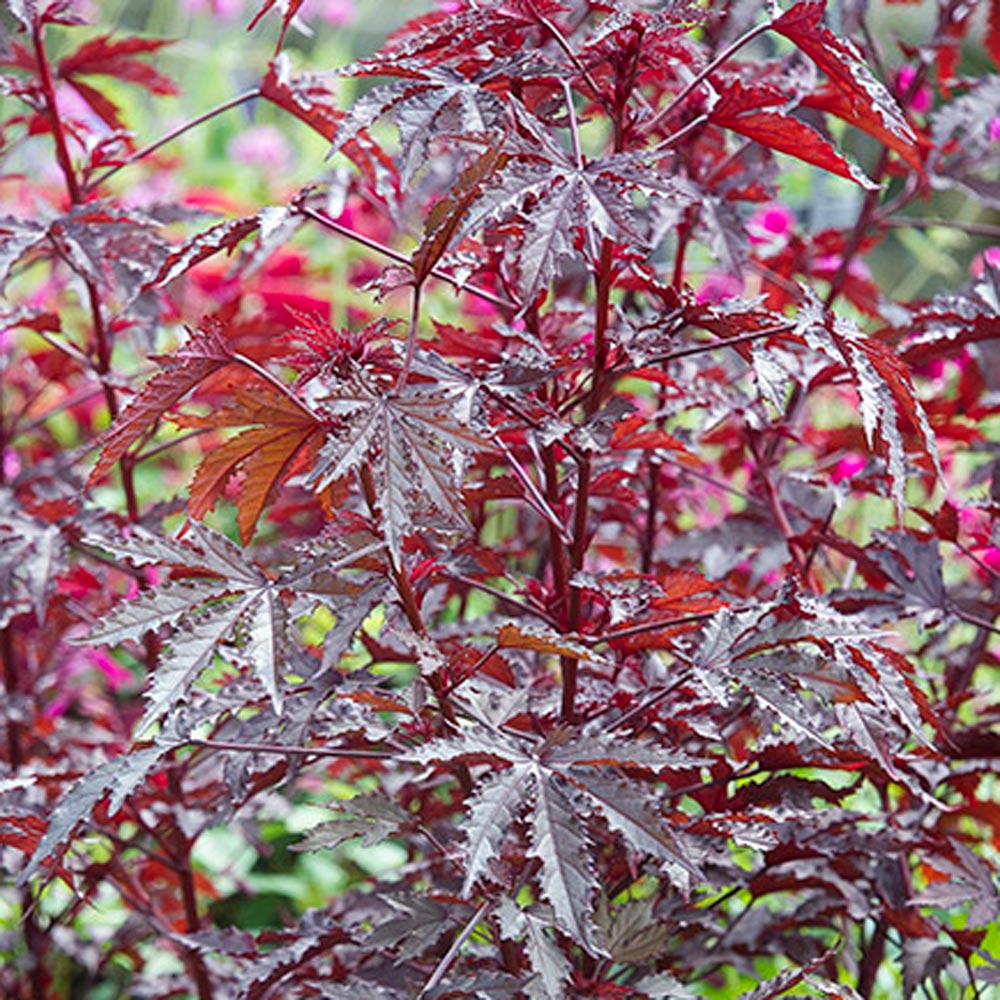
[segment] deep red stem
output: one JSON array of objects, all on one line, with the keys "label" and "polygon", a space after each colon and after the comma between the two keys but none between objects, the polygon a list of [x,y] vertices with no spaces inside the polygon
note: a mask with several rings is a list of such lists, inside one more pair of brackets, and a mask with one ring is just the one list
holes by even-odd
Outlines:
[{"label": "deep red stem", "polygon": [[[181,893],[184,913],[185,929],[188,934],[195,934],[200,930],[201,922],[198,912],[197,895],[190,858],[193,841],[184,832],[175,819],[168,842],[171,851]],[[187,948],[185,957],[197,990],[198,1000],[212,1000],[214,992],[206,965],[200,953],[193,948]],[[176,769],[170,769],[168,776],[169,787],[172,799],[179,808],[183,803],[183,791]]]},{"label": "deep red stem", "polygon": [[57,160],[64,177],[68,193],[72,204],[78,204],[82,201],[81,192],[69,153],[64,129],[59,115],[54,83],[44,43],[41,24],[36,24],[32,30],[32,40],[35,57],[56,149]]}]

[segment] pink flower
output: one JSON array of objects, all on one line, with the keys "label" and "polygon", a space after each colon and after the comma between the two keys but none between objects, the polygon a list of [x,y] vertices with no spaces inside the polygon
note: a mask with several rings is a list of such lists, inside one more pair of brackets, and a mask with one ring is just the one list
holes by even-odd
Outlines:
[{"label": "pink flower", "polygon": [[257,125],[246,130],[231,140],[228,146],[228,153],[232,159],[272,171],[282,171],[288,167],[292,159],[292,152],[283,134],[272,125]]},{"label": "pink flower", "polygon": [[791,234],[795,221],[794,212],[784,204],[776,202],[761,207],[753,213],[748,222],[747,226],[751,242],[757,244],[776,242],[785,243]]},{"label": "pink flower", "polygon": [[205,12],[221,19],[232,20],[242,15],[244,4],[243,0],[181,0],[181,8],[190,14]]},{"label": "pink flower", "polygon": [[105,676],[109,689],[113,692],[132,682],[132,674],[103,650],[87,650],[86,655],[94,667]]},{"label": "pink flower", "polygon": [[864,457],[852,454],[841,459],[834,468],[831,473],[831,479],[834,483],[838,483],[846,479],[852,479],[863,470],[867,463]]},{"label": "pink flower", "polygon": [[5,481],[9,481],[15,478],[21,472],[21,462],[17,452],[10,448],[4,448],[2,455],[2,461],[3,477]]},{"label": "pink flower", "polygon": [[992,246],[981,252],[974,257],[970,265],[970,275],[975,279],[980,278],[983,274],[987,267],[995,270],[1000,268],[1000,246]]},{"label": "pink flower", "polygon": [[[907,104],[908,108],[917,114],[923,114],[931,109],[933,102],[932,90],[925,86],[920,86],[914,93],[910,94]],[[916,69],[909,64],[905,64],[897,71],[896,82],[896,92],[901,102],[906,97],[917,75]]]},{"label": "pink flower", "polygon": [[461,11],[463,6],[461,0],[438,0],[437,4],[439,12],[446,14],[452,14]]},{"label": "pink flower", "polygon": [[71,699],[67,695],[63,694],[58,696],[45,707],[43,714],[46,719],[53,720],[61,717],[65,715],[71,703]]},{"label": "pink flower", "polygon": [[[815,258],[813,262],[813,272],[820,277],[832,277],[839,271],[843,257],[839,254],[827,254]],[[847,271],[849,276],[862,280],[871,280],[871,273],[866,262],[857,256],[851,258]]]},{"label": "pink flower", "polygon": [[357,14],[355,0],[321,0],[316,11],[320,18],[330,24],[341,27],[348,26],[356,20]]},{"label": "pink flower", "polygon": [[713,271],[708,273],[697,293],[697,301],[710,304],[718,304],[729,298],[740,295],[743,291],[743,283],[740,278],[730,273]]}]

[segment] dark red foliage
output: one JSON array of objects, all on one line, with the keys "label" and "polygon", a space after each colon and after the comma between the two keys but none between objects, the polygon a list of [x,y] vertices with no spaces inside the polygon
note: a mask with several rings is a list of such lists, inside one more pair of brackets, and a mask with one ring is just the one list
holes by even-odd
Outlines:
[{"label": "dark red foliage", "polygon": [[[838,4],[836,33],[822,1],[790,6],[601,0],[462,0],[416,17],[341,75],[370,78],[353,106],[339,106],[326,76],[292,72],[282,44],[303,3],[262,2],[249,27],[275,20],[276,52],[258,86],[189,126],[257,98],[329,141],[339,166],[277,206],[238,206],[212,191],[181,192],[175,205],[137,208],[122,177],[177,170],[156,151],[186,127],[137,151],[105,81],[138,85],[151,101],[177,91],[156,65],[163,41],[82,30],[72,4],[8,0],[3,17],[0,193],[15,191],[0,237],[0,651],[5,699],[0,726],[1,919],[0,994],[19,1000],[189,997],[557,1000],[808,995],[828,998],[996,996],[1000,824],[996,622],[1000,609],[1000,459],[997,440],[1000,271],[988,252],[963,286],[895,301],[889,275],[896,231],[945,227],[996,239],[1000,86],[976,69],[1000,52],[997,3],[987,8],[982,53],[966,5],[938,0],[927,47],[879,46],[862,4]],[[809,225],[779,198],[787,175],[840,186],[852,217]],[[344,884],[309,910],[290,890],[306,851],[334,852]],[[277,878],[271,894],[204,854],[220,828]],[[300,835],[281,825],[304,802],[326,806],[327,819]],[[396,844],[398,862],[370,870],[349,847]],[[73,88],[90,110],[80,121],[59,111],[56,87]]]}]

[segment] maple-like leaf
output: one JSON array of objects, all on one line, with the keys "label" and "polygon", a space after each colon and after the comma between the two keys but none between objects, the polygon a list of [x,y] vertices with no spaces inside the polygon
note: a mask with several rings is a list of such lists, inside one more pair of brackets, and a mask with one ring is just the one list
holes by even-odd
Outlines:
[{"label": "maple-like leaf", "polygon": [[[333,954],[337,946],[352,942],[352,937],[340,921],[325,908],[307,910],[292,932],[275,931],[272,938],[279,946],[253,955],[248,974],[244,977],[237,995],[240,1000],[269,1000],[275,996],[275,987],[300,969],[309,968],[312,961]],[[368,984],[363,994],[373,1000],[401,1000],[395,992],[383,991],[373,984]],[[341,996],[330,991],[329,996]]]},{"label": "maple-like leaf", "polygon": [[631,899],[610,909],[603,901],[598,911],[598,919],[607,944],[609,953],[616,962],[632,964],[638,964],[649,960],[662,953],[670,936],[669,928],[654,916],[652,899]]},{"label": "maple-like leaf", "polygon": [[909,678],[904,658],[880,642],[881,630],[867,627],[855,617],[842,615],[827,603],[801,597],[788,597],[789,604],[778,603],[758,609],[735,612],[725,608],[717,613],[701,633],[695,666],[701,679],[722,701],[725,685],[735,685],[749,693],[760,707],[819,745],[832,748],[825,730],[833,720],[819,712],[816,697],[834,702],[860,700],[876,708],[913,737],[927,744],[924,727],[934,721],[923,697]]},{"label": "maple-like leaf", "polygon": [[260,229],[266,209],[249,216],[223,221],[188,239],[169,253],[157,272],[147,283],[150,288],[162,287],[179,277],[204,260],[223,250],[230,252],[243,240]]},{"label": "maple-like leaf", "polygon": [[157,220],[150,215],[136,210],[127,210],[108,201],[102,200],[74,206],[64,214],[51,216],[46,212],[38,219],[0,218],[0,291],[9,278],[12,270],[18,263],[37,253],[56,257],[74,272],[97,286],[123,310],[138,298],[150,276],[160,265],[164,250]]},{"label": "maple-like leaf", "polygon": [[648,998],[648,1000],[692,1000],[696,995],[690,992],[669,973],[651,973],[635,981],[631,987],[637,996]]},{"label": "maple-like leaf", "polygon": [[601,240],[610,239],[642,246],[642,238],[636,224],[632,193],[639,185],[628,180],[628,171],[619,170],[614,156],[580,163],[538,131],[539,142],[533,147],[525,145],[523,153],[510,157],[504,167],[470,207],[457,235],[459,239],[503,222],[516,223],[518,258],[516,281],[524,303],[531,303],[558,273],[564,264],[579,261],[581,252],[596,260]]},{"label": "maple-like leaf", "polygon": [[81,14],[73,9],[75,5],[74,0],[49,0],[43,3],[38,0],[6,0],[7,7],[21,26],[19,30],[29,31],[42,28],[45,24],[78,25],[86,23]]},{"label": "maple-like leaf", "polygon": [[135,532],[119,546],[107,538],[95,539],[95,543],[134,561],[170,564],[211,574],[191,584],[175,585],[149,592],[121,604],[77,642],[116,644],[125,640],[138,641],[150,630],[171,625],[172,634],[147,692],[147,707],[136,731],[139,735],[189,696],[190,687],[213,661],[220,644],[243,634],[238,656],[247,659],[270,697],[276,711],[281,711],[282,694],[279,682],[285,645],[286,603],[280,582],[273,580],[223,536],[194,521],[187,542]]},{"label": "maple-like leaf", "polygon": [[237,512],[237,524],[242,544],[248,544],[262,511],[283,481],[298,470],[309,466],[323,438],[323,427],[306,405],[295,401],[294,397],[265,385],[252,390],[238,386],[233,388],[231,402],[205,416],[182,415],[173,419],[179,426],[213,428],[244,427],[240,433],[208,451],[199,465],[190,489],[189,511],[193,517],[202,518],[224,493],[227,484],[238,471],[242,471]]},{"label": "maple-like leaf", "polygon": [[990,120],[1000,94],[1000,75],[993,74],[977,79],[968,91],[937,110],[932,117],[932,135],[935,150],[928,160],[934,187],[956,188],[971,195],[979,202],[995,208],[1000,206],[1000,184],[995,175],[995,146],[988,127],[984,127]]},{"label": "maple-like leaf", "polygon": [[944,584],[942,558],[937,538],[930,537],[920,538],[915,533],[899,531],[894,532],[880,531],[875,533],[875,543],[869,548],[869,556],[898,591],[898,595],[872,594],[875,603],[889,597],[902,613],[915,616],[926,629],[954,612],[954,604]]},{"label": "maple-like leaf", "polygon": [[41,869],[46,859],[59,850],[71,839],[79,824],[89,818],[97,804],[110,794],[108,810],[112,815],[121,808],[125,800],[145,779],[164,752],[161,746],[147,746],[105,761],[76,782],[64,795],[51,813],[46,831],[19,877],[19,882],[23,885],[30,881]]},{"label": "maple-like leaf", "polygon": [[487,873],[490,861],[499,855],[503,840],[513,825],[523,801],[525,785],[529,778],[530,763],[520,762],[493,775],[483,782],[467,803],[468,821],[466,825],[465,868],[463,895],[469,896],[474,884]]},{"label": "maple-like leaf", "polygon": [[337,385],[332,393],[318,388],[311,396],[319,411],[337,420],[340,428],[326,437],[308,481],[312,489],[323,490],[363,464],[374,472],[381,527],[392,556],[398,565],[406,536],[412,532],[421,515],[431,512],[444,517],[443,527],[449,530],[463,530],[467,522],[459,491],[467,455],[484,449],[485,441],[470,428],[455,421],[449,404],[420,388],[406,386],[402,392],[380,392],[360,376]]},{"label": "maple-like leaf", "polygon": [[628,783],[608,777],[598,769],[580,767],[573,770],[570,776],[574,784],[602,815],[610,828],[619,833],[634,850],[654,856],[665,862],[673,882],[685,893],[689,892],[693,884],[704,882],[704,875],[690,857],[690,852],[671,831],[661,816],[655,813],[647,804],[635,783]]},{"label": "maple-like leaf", "polygon": [[657,769],[698,767],[702,760],[624,739],[620,741],[567,733],[539,745],[478,726],[463,729],[457,738],[434,740],[405,752],[399,759],[420,762],[482,761],[485,757],[503,761],[504,767],[486,779],[469,800],[462,826],[466,837],[465,895],[485,875],[516,820],[523,818],[531,832],[532,854],[541,860],[540,886],[546,899],[552,904],[558,925],[575,940],[600,953],[601,947],[590,930],[594,901],[594,886],[585,831],[586,817],[597,814],[638,853],[662,859],[671,875],[687,889],[691,878],[703,877],[656,808],[655,800],[604,773],[604,769],[630,765]]},{"label": "maple-like leaf", "polygon": [[350,800],[336,810],[336,818],[325,820],[306,832],[302,840],[292,846],[293,851],[308,851],[335,847],[347,840],[360,837],[363,846],[370,847],[382,842],[395,834],[412,818],[409,813],[390,799],[373,795],[361,795]]},{"label": "maple-like leaf", "polygon": [[[905,488],[907,476],[907,452],[903,434],[917,438],[921,456],[939,478],[943,477],[934,433],[909,371],[899,355],[885,343],[867,335],[853,322],[824,308],[813,293],[807,293],[791,326],[782,316],[746,303],[736,303],[731,306],[698,306],[688,311],[690,321],[725,338],[732,336],[741,328],[744,332],[773,329],[776,343],[803,344],[834,362],[839,368],[848,372],[859,399],[862,424],[869,447],[882,446],[886,454],[889,494],[895,504],[900,521],[905,504]],[[773,357],[780,363],[780,354]]]},{"label": "maple-like leaf", "polygon": [[379,896],[390,908],[390,915],[380,921],[368,936],[367,943],[372,946],[396,949],[399,962],[418,956],[438,940],[461,919],[462,907],[446,906],[425,895],[418,895],[404,891],[386,891]]},{"label": "maple-like leaf", "polygon": [[538,653],[572,657],[595,663],[604,662],[603,658],[581,642],[579,637],[564,634],[540,625],[507,623],[502,624],[497,632],[496,639],[498,647],[529,650]]},{"label": "maple-like leaf", "polygon": [[102,437],[100,456],[88,480],[91,485],[107,473],[126,452],[158,419],[211,374],[235,361],[228,345],[216,331],[193,333],[184,345],[172,355],[160,358],[162,366],[148,381]]},{"label": "maple-like leaf", "polygon": [[[305,123],[329,142],[333,141],[345,116],[330,85],[328,77],[320,74],[294,73],[286,53],[280,53],[272,61],[260,85],[260,95]],[[362,131],[352,140],[342,144],[341,151],[357,168],[369,187],[383,197],[393,201],[398,193],[398,173],[391,159],[371,137]]]},{"label": "maple-like leaf", "polygon": [[785,112],[782,106],[788,103],[788,97],[773,87],[745,85],[738,79],[727,79],[721,88],[721,95],[710,111],[710,120],[714,123],[760,143],[770,149],[796,157],[839,176],[844,177],[867,189],[873,188],[872,182],[856,167],[839,154],[827,140],[809,125]]},{"label": "maple-like leaf", "polygon": [[435,137],[444,134],[477,137],[478,141],[500,131],[506,119],[506,105],[496,94],[459,74],[442,68],[405,72],[403,80],[375,87],[356,102],[339,127],[331,151],[331,155],[355,140],[381,117],[391,113],[399,134],[401,146],[400,182],[404,189],[410,184],[418,168],[427,162],[429,145]]},{"label": "maple-like leaf", "polygon": [[525,991],[532,1000],[564,1000],[566,993],[566,985],[572,973],[572,967],[566,955],[549,930],[551,926],[551,918],[544,908],[536,907],[521,909],[511,899],[504,897],[496,910],[501,936],[508,940],[524,939],[527,955],[533,971],[533,976],[525,985]]},{"label": "maple-like leaf", "polygon": [[565,5],[557,0],[505,0],[501,4],[488,0],[468,0],[455,10],[442,10],[411,20],[391,36],[381,52],[359,64],[375,75],[384,74],[399,65],[415,64],[428,67],[455,61],[466,62],[481,47],[485,48],[493,59],[518,53],[523,47],[529,30],[540,27],[540,18],[554,16],[566,10]]},{"label": "maple-like leaf", "polygon": [[862,424],[870,448],[880,440],[886,448],[890,494],[896,506],[898,518],[901,524],[905,504],[906,456],[903,433],[911,427],[919,438],[923,451],[939,478],[944,479],[934,434],[915,388],[909,371],[893,350],[881,342],[865,335],[854,323],[825,311],[820,311],[817,303],[811,302],[802,307],[795,330],[811,348],[846,366],[859,395]]},{"label": "maple-like leaf", "polygon": [[2,292],[11,273],[16,264],[27,256],[32,249],[42,243],[46,236],[46,227],[41,223],[31,220],[24,220],[6,216],[0,218],[0,292]]},{"label": "maple-like leaf", "polygon": [[541,861],[540,886],[543,895],[553,907],[555,922],[575,941],[594,951],[599,951],[591,927],[596,881],[589,855],[587,838],[572,803],[559,778],[546,771],[536,763],[529,772],[533,783],[534,803],[528,818],[531,843],[529,853]]},{"label": "maple-like leaf", "polygon": [[852,987],[839,984],[813,974],[829,957],[829,953],[825,952],[802,967],[791,967],[764,981],[752,990],[740,994],[737,1000],[773,1000],[800,984],[805,983],[829,1000],[858,1000],[858,994]]},{"label": "maple-like leaf", "polygon": [[[279,9],[282,17],[282,21],[275,49],[276,53],[281,49],[287,32],[304,0],[281,0]],[[280,0],[264,0],[247,27],[247,31],[252,30],[258,23],[275,5]]]},{"label": "maple-like leaf", "polygon": [[937,359],[958,356],[967,344],[1000,339],[1000,273],[995,267],[986,266],[980,278],[958,293],[944,293],[923,304],[907,318],[907,335],[900,347],[900,358],[909,365],[920,366]]},{"label": "maple-like leaf", "polygon": [[888,90],[870,71],[851,42],[836,35],[821,22],[826,6],[825,0],[802,0],[772,22],[772,28],[792,42],[826,74],[830,84],[829,91],[804,98],[803,104],[829,112],[871,135],[896,152],[918,171],[923,171],[919,138]]},{"label": "maple-like leaf", "polygon": [[33,610],[36,622],[41,623],[44,617],[48,601],[55,589],[58,575],[65,568],[67,551],[66,541],[59,525],[46,523],[23,510],[12,491],[0,486],[0,555],[0,628],[6,627],[15,616]]},{"label": "maple-like leaf", "polygon": [[179,92],[173,81],[153,66],[137,57],[154,54],[170,42],[166,40],[102,35],[88,40],[72,53],[60,59],[56,67],[57,76],[67,81],[102,119],[113,129],[124,128],[117,105],[102,92],[80,80],[81,76],[105,75],[134,83],[155,95],[173,95]]},{"label": "maple-like leaf", "polygon": [[491,146],[465,169],[449,195],[435,203],[426,219],[424,237],[411,258],[416,283],[420,285],[432,271],[445,251],[485,183],[491,178],[502,161],[499,147]]}]

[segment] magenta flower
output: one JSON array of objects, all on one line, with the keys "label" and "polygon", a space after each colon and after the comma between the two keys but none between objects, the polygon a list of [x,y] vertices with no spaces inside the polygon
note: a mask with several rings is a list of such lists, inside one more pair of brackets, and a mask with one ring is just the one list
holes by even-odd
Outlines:
[{"label": "magenta flower", "polygon": [[763,206],[755,211],[748,221],[747,227],[752,243],[758,244],[767,243],[779,243],[784,244],[790,236],[794,226],[795,218],[794,212],[787,206],[777,202]]},{"label": "magenta flower", "polygon": [[838,483],[844,480],[852,479],[864,469],[867,463],[866,459],[860,455],[852,454],[841,459],[834,468],[831,473],[831,479],[834,483]]},{"label": "magenta flower", "polygon": [[[920,86],[908,98],[907,107],[915,113],[923,114],[931,109],[933,102],[932,90],[925,86]],[[911,65],[905,64],[899,68],[896,78],[896,91],[901,101],[908,94],[917,74],[916,69]]]},{"label": "magenta flower", "polygon": [[21,472],[21,463],[17,452],[10,448],[4,448],[2,455],[2,464],[4,480],[9,481],[15,478]]}]

